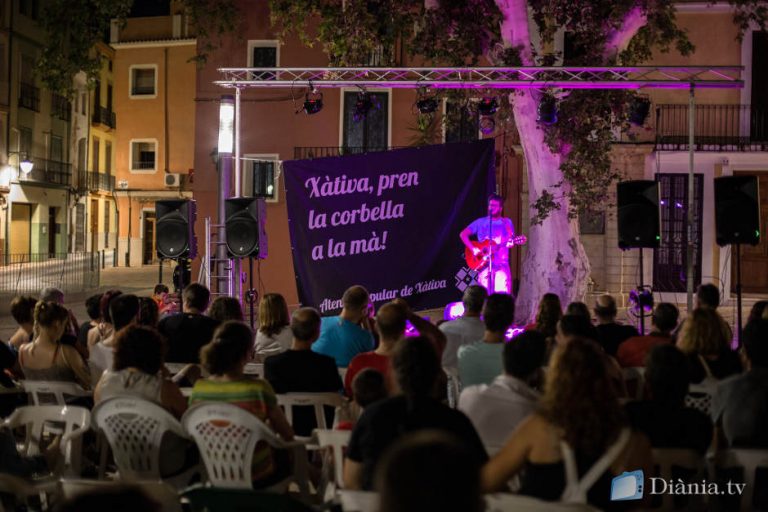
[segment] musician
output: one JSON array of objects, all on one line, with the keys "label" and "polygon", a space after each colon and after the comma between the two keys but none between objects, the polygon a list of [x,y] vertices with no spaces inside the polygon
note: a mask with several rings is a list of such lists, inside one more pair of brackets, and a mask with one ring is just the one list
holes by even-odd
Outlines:
[{"label": "musician", "polygon": [[[490,252],[491,259],[479,269],[478,282],[487,289],[489,294],[496,292],[511,293],[512,282],[509,261],[509,246],[514,236],[514,226],[511,220],[502,216],[502,197],[496,194],[490,194],[488,201],[488,215],[475,220],[460,233],[460,237],[465,246],[477,256],[482,253],[481,249],[472,245],[471,236],[480,242],[492,239],[492,248]],[[492,264],[493,279],[489,280]]]}]

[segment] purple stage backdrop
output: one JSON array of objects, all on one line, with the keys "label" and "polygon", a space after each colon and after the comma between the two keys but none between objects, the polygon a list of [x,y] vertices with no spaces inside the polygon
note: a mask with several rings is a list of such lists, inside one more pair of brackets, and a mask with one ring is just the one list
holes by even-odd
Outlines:
[{"label": "purple stage backdrop", "polygon": [[494,144],[492,139],[469,143],[457,143],[321,159],[286,161],[284,167],[290,232],[299,299],[303,305],[317,307],[325,316],[340,311],[342,294],[349,285],[360,284],[367,288],[377,306],[401,296],[415,309],[441,307],[460,298],[463,290],[476,277],[465,266],[459,232],[476,218],[486,214],[486,199],[494,186]]}]

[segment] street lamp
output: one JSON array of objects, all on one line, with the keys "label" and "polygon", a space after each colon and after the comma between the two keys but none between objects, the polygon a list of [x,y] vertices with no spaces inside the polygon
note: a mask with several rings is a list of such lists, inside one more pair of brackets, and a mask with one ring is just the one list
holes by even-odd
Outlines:
[{"label": "street lamp", "polygon": [[220,100],[219,119],[218,148],[218,154],[232,154],[234,147],[234,134],[235,106],[234,97],[231,95],[222,95]]},{"label": "street lamp", "polygon": [[26,152],[16,151],[10,151],[9,155],[15,154],[19,160],[19,169],[23,172],[25,176],[32,172],[34,164],[27,156]]}]

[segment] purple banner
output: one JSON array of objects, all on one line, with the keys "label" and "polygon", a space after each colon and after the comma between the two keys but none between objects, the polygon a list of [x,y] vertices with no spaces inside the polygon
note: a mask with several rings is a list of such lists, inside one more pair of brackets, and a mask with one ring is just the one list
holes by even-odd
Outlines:
[{"label": "purple banner", "polygon": [[471,143],[457,143],[321,159],[285,161],[284,165],[289,225],[299,298],[303,305],[317,307],[325,316],[340,311],[342,294],[347,287],[359,283],[368,289],[377,305],[401,296],[415,309],[437,308],[460,298],[463,290],[475,277],[466,267],[459,232],[473,220],[486,214],[486,200],[494,185],[494,140],[484,140]]}]

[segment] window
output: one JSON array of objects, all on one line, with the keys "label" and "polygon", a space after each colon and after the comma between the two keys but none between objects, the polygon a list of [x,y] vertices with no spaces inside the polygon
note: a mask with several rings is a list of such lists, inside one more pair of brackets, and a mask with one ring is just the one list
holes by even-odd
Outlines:
[{"label": "window", "polygon": [[[278,41],[272,40],[252,40],[248,42],[248,67],[259,68],[265,68],[278,67],[279,57],[278,55],[279,51]],[[252,80],[275,80],[275,74],[270,72],[253,74]]]},{"label": "window", "polygon": [[110,204],[107,202],[105,202],[104,207],[104,247],[105,249],[109,247],[109,242],[110,220]]},{"label": "window", "polygon": [[94,89],[94,104],[93,109],[94,115],[98,115],[99,110],[101,106],[101,82],[96,79]]},{"label": "window", "polygon": [[[659,248],[654,249],[653,282],[654,290],[661,292],[677,292],[682,293],[686,291],[687,253],[688,174],[671,173],[669,174],[657,174],[656,179],[660,185],[661,243]],[[701,283],[702,245],[702,206],[703,176],[696,173],[694,187],[694,201],[695,205],[693,234],[694,254],[694,287]]]},{"label": "window", "polygon": [[19,127],[19,146],[20,158],[31,158],[32,156],[33,134],[32,129],[27,127]]},{"label": "window", "polygon": [[463,102],[449,101],[445,101],[445,123],[444,142],[448,143],[455,142],[470,142],[478,140],[479,126],[479,118],[476,110],[471,110],[466,107]]},{"label": "window", "polygon": [[50,160],[56,162],[63,162],[64,158],[63,147],[63,141],[62,137],[53,135],[51,137],[50,156]]},{"label": "window", "polygon": [[156,93],[156,66],[152,65],[150,66],[131,66],[130,71],[130,95],[132,98],[137,97],[155,97]]},{"label": "window", "polygon": [[156,168],[156,141],[138,140],[134,141],[131,141],[131,147],[130,158],[131,162],[130,169],[133,172],[140,172],[145,171],[155,172]]},{"label": "window", "polygon": [[244,156],[246,164],[244,167],[243,186],[244,197],[263,197],[269,202],[278,202],[278,172],[277,170],[279,155],[274,154],[264,155],[249,154]]},{"label": "window", "polygon": [[99,164],[100,150],[100,139],[97,137],[93,137],[92,156],[92,172],[98,173],[100,168]]},{"label": "window", "polygon": [[105,143],[105,173],[110,176],[112,172],[112,146],[111,142],[107,141]]},{"label": "window", "polygon": [[80,102],[81,108],[81,114],[86,116],[87,110],[86,93],[82,93]]},{"label": "window", "polygon": [[364,117],[355,121],[355,114],[358,109],[359,91],[343,91],[343,124],[342,143],[345,153],[358,153],[366,151],[379,151],[386,150],[389,145],[389,92],[369,92],[373,105]]}]

